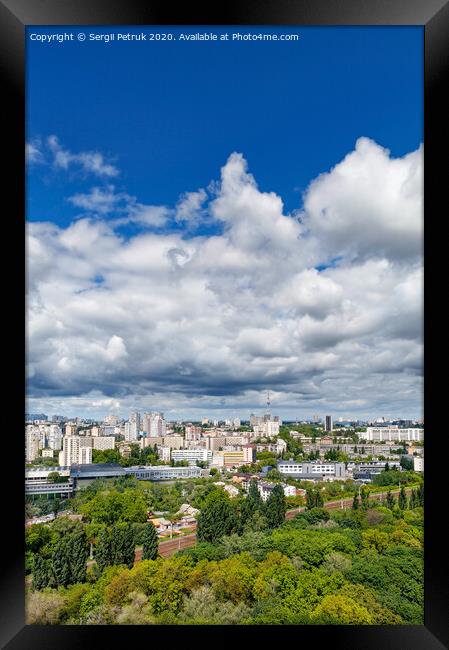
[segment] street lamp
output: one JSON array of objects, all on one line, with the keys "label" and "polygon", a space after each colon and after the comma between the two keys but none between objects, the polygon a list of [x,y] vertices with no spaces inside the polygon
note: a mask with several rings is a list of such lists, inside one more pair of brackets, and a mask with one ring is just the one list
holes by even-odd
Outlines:
[{"label": "street lamp", "polygon": [[341,484],[341,492],[342,490],[341,499],[341,509],[343,509],[343,496],[344,486],[345,485]]}]

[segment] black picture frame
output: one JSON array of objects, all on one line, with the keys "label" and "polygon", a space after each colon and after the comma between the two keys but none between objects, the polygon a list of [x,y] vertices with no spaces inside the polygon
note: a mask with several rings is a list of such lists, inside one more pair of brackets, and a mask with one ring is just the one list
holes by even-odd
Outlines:
[{"label": "black picture frame", "polygon": [[[449,646],[449,623],[448,556],[445,546],[444,524],[446,519],[443,501],[445,470],[444,374],[440,384],[435,376],[440,365],[444,372],[442,334],[445,321],[439,311],[444,304],[444,295],[435,290],[444,274],[446,258],[439,223],[447,213],[448,138],[445,129],[449,106],[445,96],[449,55],[449,3],[439,0],[380,0],[363,3],[359,0],[262,0],[258,2],[230,2],[212,9],[188,4],[175,9],[162,1],[72,0],[0,0],[0,56],[4,105],[6,109],[4,134],[11,136],[11,146],[7,151],[4,190],[9,196],[11,208],[4,216],[8,250],[14,252],[4,271],[4,306],[16,304],[17,308],[4,310],[6,324],[11,329],[4,340],[18,341],[11,363],[3,363],[9,391],[5,410],[9,452],[5,457],[2,513],[4,550],[1,576],[0,645],[8,649],[97,648],[136,643],[225,647],[248,644],[267,645],[275,642],[338,647],[357,650],[376,648],[437,650]],[[425,285],[425,399],[426,427],[431,432],[426,442],[427,461],[425,521],[425,626],[328,626],[240,628],[210,626],[207,630],[193,626],[163,627],[25,626],[24,603],[23,476],[23,439],[19,423],[23,413],[23,324],[22,297],[25,262],[24,239],[24,135],[25,27],[29,25],[89,25],[113,25],[419,25],[424,26],[425,46],[425,250],[426,262]]]}]

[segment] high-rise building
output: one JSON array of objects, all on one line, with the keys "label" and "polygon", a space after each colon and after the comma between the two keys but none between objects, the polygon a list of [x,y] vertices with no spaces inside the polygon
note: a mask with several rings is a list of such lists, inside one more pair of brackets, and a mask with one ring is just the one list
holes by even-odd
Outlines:
[{"label": "high-rise building", "polygon": [[155,412],[145,414],[146,418],[145,423],[145,430],[148,436],[152,438],[155,437],[161,437],[165,436],[167,428],[166,423],[163,416],[163,413]]},{"label": "high-rise building", "polygon": [[129,420],[125,424],[125,431],[124,433],[125,437],[125,441],[130,442],[137,440],[140,433],[141,422],[141,418],[139,412],[135,412],[130,414]]},{"label": "high-rise building", "polygon": [[40,433],[38,428],[32,425],[27,425],[25,432],[25,454],[26,462],[30,463],[36,459],[39,455],[40,437]]},{"label": "high-rise building", "polygon": [[326,415],[325,418],[325,426],[324,428],[326,432],[332,432],[333,428],[333,424],[332,417],[331,415]]},{"label": "high-rise building", "polygon": [[57,424],[53,424],[49,426],[49,430],[47,438],[47,443],[49,448],[53,450],[60,450],[62,446],[62,440],[63,436],[60,428]]},{"label": "high-rise building", "polygon": [[65,435],[68,436],[76,435],[77,429],[77,425],[72,422],[65,425]]},{"label": "high-rise building", "polygon": [[62,467],[68,467],[74,464],[92,464],[92,446],[81,446],[80,441],[80,437],[70,435],[63,438],[63,448],[59,455],[59,465]]}]

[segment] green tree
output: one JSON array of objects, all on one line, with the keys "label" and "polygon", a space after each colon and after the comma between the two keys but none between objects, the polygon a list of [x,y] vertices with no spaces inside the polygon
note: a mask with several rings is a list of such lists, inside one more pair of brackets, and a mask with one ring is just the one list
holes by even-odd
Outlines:
[{"label": "green tree", "polygon": [[158,555],[158,537],[156,529],[154,525],[150,522],[146,527],[144,532],[143,545],[143,551],[142,560],[155,560]]},{"label": "green tree", "polygon": [[368,610],[364,607],[355,602],[352,598],[346,596],[336,595],[327,595],[314,610],[312,614],[312,620],[316,620],[323,624],[335,624],[340,625],[344,624],[363,625],[368,625],[372,623],[372,618]]},{"label": "green tree", "polygon": [[263,502],[259,492],[257,480],[253,478],[250,483],[247,497],[243,501],[240,516],[240,520],[241,528],[243,528],[248,521],[253,516],[256,511],[261,511],[263,507]]},{"label": "green tree", "polygon": [[363,510],[367,510],[369,501],[369,496],[368,491],[366,488],[362,488],[361,491],[361,507]]},{"label": "green tree", "polygon": [[424,506],[424,486],[422,483],[417,489],[416,498],[418,507],[419,506]]},{"label": "green tree", "polygon": [[354,510],[358,510],[359,506],[359,499],[357,493],[355,493],[353,498],[352,509]]},{"label": "green tree", "polygon": [[27,528],[25,534],[26,550],[34,553],[38,553],[41,549],[44,546],[50,541],[51,537],[51,532],[49,527],[43,524],[34,524]]},{"label": "green tree", "polygon": [[133,567],[135,556],[135,537],[133,527],[127,523],[122,523],[114,526],[113,529],[113,540],[114,564],[124,564],[131,568]]},{"label": "green tree", "polygon": [[386,501],[386,506],[391,510],[393,509],[396,501],[390,490],[387,492]]},{"label": "green tree", "polygon": [[70,535],[69,547],[68,551],[70,555],[71,573],[71,583],[81,583],[86,581],[86,564],[89,553],[89,547],[87,537],[84,530],[79,530]]},{"label": "green tree", "polygon": [[400,492],[398,501],[398,505],[401,510],[403,510],[407,509],[407,498],[404,486],[402,486],[400,490]]},{"label": "green tree", "polygon": [[402,456],[400,460],[400,464],[403,469],[406,470],[413,470],[413,460],[410,459],[404,456]]},{"label": "green tree", "polygon": [[319,489],[311,488],[307,488],[306,493],[306,509],[318,508],[322,508],[324,505],[324,501],[321,493]]},{"label": "green tree", "polygon": [[277,483],[271,491],[266,502],[263,514],[267,520],[267,524],[269,528],[276,528],[285,522],[286,505],[283,487]]},{"label": "green tree", "polygon": [[51,578],[50,568],[49,561],[36,554],[33,559],[32,586],[34,590],[41,590],[48,586],[50,582]]},{"label": "green tree", "polygon": [[113,533],[112,529],[105,528],[100,532],[95,549],[95,558],[100,571],[103,571],[106,567],[114,564],[114,558]]},{"label": "green tree", "polygon": [[68,535],[59,539],[55,548],[52,560],[52,572],[57,586],[66,586],[72,583],[72,578],[70,560],[70,539]]},{"label": "green tree", "polygon": [[237,526],[237,519],[235,511],[229,500],[220,498],[221,499],[212,500],[205,506],[198,517],[197,528],[197,537],[199,541],[215,542],[222,536],[232,534]]}]

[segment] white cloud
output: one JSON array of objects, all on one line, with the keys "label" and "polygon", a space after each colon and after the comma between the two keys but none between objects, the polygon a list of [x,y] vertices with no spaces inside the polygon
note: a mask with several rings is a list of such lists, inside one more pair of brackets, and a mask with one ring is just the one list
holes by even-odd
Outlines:
[{"label": "white cloud", "polygon": [[47,138],[46,144],[52,155],[52,164],[57,168],[67,170],[74,166],[79,168],[87,173],[91,173],[97,176],[109,178],[117,176],[120,172],[115,166],[106,161],[103,155],[99,152],[94,151],[75,154],[64,148],[54,134]]},{"label": "white cloud", "polygon": [[349,154],[328,173],[323,174],[311,183],[304,196],[303,222],[313,237],[318,239],[320,247],[326,257],[336,257],[341,255],[360,258],[387,257],[391,259],[417,259],[421,256],[423,243],[423,147],[401,158],[391,158],[388,151],[367,138],[359,138],[354,151]]},{"label": "white cloud", "polygon": [[[310,415],[323,409],[355,415],[370,413],[421,414],[422,326],[422,261],[420,257],[420,150],[395,161],[373,142],[365,140],[327,175],[318,178],[306,192],[302,223],[284,212],[282,199],[272,192],[260,192],[241,154],[233,153],[223,167],[213,200],[206,207],[202,195],[179,200],[187,218],[201,208],[225,226],[221,235],[184,238],[182,233],[142,232],[127,240],[114,232],[115,221],[80,219],[66,228],[40,223],[28,223],[28,332],[30,401],[34,408],[67,412],[69,407],[101,415],[110,400],[125,410],[152,407],[179,415],[206,412],[248,415],[269,388],[279,413]],[[162,206],[146,206],[108,186],[85,195],[83,207],[99,215],[120,206],[117,197],[122,196],[123,217],[158,227],[175,212]],[[319,272],[315,266],[340,254],[340,262]],[[384,200],[376,196],[384,186]]]},{"label": "white cloud", "polygon": [[39,139],[35,139],[32,141],[26,143],[25,148],[25,154],[26,160],[28,164],[36,164],[44,162],[44,158],[43,154],[41,150],[41,143]]},{"label": "white cloud", "polygon": [[185,223],[191,226],[196,226],[204,215],[202,207],[207,198],[207,194],[204,189],[200,189],[195,192],[187,192],[181,195],[176,207],[176,221]]},{"label": "white cloud", "polygon": [[105,215],[120,208],[123,202],[128,202],[131,197],[125,193],[115,193],[115,187],[111,184],[103,188],[99,187],[92,187],[89,193],[78,193],[72,196],[67,200],[75,206],[81,208],[86,211],[95,214]]}]

